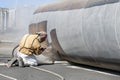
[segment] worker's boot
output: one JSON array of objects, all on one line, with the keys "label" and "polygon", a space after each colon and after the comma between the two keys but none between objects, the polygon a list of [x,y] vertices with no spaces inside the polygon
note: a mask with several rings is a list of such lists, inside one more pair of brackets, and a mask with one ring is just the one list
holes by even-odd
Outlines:
[{"label": "worker's boot", "polygon": [[22,58],[20,57],[17,58],[19,67],[24,67],[24,63]]},{"label": "worker's boot", "polygon": [[14,63],[18,62],[17,61],[17,57],[13,57],[6,65],[8,68],[12,67]]}]

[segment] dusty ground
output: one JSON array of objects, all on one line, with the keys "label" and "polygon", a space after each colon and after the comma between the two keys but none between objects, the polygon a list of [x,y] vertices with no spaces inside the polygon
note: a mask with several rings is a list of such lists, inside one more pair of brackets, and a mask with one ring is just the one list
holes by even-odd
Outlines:
[{"label": "dusty ground", "polygon": [[[43,65],[35,67],[24,67],[26,68],[13,67],[8,69],[8,68],[0,66],[0,80],[64,80],[59,78],[59,77],[48,72],[45,70],[48,70],[53,73],[53,72],[60,76],[64,77],[65,79],[66,80],[120,80],[120,76],[118,75],[113,74],[101,71],[95,71],[97,70],[86,68],[88,69],[78,66],[80,67],[74,66],[72,66],[66,63],[61,64],[47,65]],[[44,69],[45,71],[42,70]]]},{"label": "dusty ground", "polygon": [[16,43],[8,42],[0,42],[0,57],[5,56],[10,56],[14,47],[15,47]]}]

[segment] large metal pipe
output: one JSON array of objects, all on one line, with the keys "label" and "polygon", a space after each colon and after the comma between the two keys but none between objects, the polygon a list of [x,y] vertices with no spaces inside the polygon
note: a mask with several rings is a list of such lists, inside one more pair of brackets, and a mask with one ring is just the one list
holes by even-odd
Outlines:
[{"label": "large metal pipe", "polygon": [[41,6],[34,12],[35,14],[38,13],[45,12],[58,11],[71,10],[75,9],[88,8],[94,6],[98,6],[106,4],[114,3],[120,1],[118,0],[62,0],[64,1],[52,3]]},{"label": "large metal pipe", "polygon": [[[63,55],[64,55],[64,59],[74,62],[79,63],[104,67],[106,68],[115,69],[120,71],[120,26],[119,28],[120,22],[120,2],[116,2],[116,3],[109,4],[97,6],[93,6],[89,8],[76,9],[72,10],[58,11],[54,11],[35,14],[34,14],[33,18],[32,23],[38,23],[42,21],[47,20],[48,22],[47,26],[47,30],[48,34],[50,31],[55,29],[57,31],[52,33],[56,33],[57,39],[55,43],[57,42],[59,43],[58,50],[61,48],[62,49],[60,54]],[[52,42],[50,35],[48,37],[49,42]],[[115,0],[106,0],[109,1],[117,1]],[[105,65],[106,63],[107,65],[107,66]],[[97,0],[99,1],[101,0]]]}]

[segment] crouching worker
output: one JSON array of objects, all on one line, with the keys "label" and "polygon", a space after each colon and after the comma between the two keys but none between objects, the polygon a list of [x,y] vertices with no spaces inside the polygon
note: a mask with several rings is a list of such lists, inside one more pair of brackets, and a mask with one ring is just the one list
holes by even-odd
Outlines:
[{"label": "crouching worker", "polygon": [[35,55],[39,55],[43,53],[41,52],[44,52],[45,48],[42,48],[41,45],[42,42],[45,41],[45,40],[47,36],[46,32],[42,31],[40,32],[35,33],[37,34],[28,34],[24,35],[24,36],[21,40],[18,46],[17,50],[18,52],[17,51],[17,56],[12,59],[12,60],[8,62],[7,66],[8,68],[16,64],[16,63],[21,67],[28,66],[32,66],[30,65],[35,66],[39,65],[38,64],[37,60],[35,56]]}]

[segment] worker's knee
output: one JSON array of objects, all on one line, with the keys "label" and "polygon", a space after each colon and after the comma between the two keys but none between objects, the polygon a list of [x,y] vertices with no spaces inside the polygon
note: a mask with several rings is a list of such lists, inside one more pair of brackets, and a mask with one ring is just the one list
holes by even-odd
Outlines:
[{"label": "worker's knee", "polygon": [[38,64],[37,60],[36,59],[28,58],[27,59],[23,59],[25,67],[26,66],[37,66]]}]

